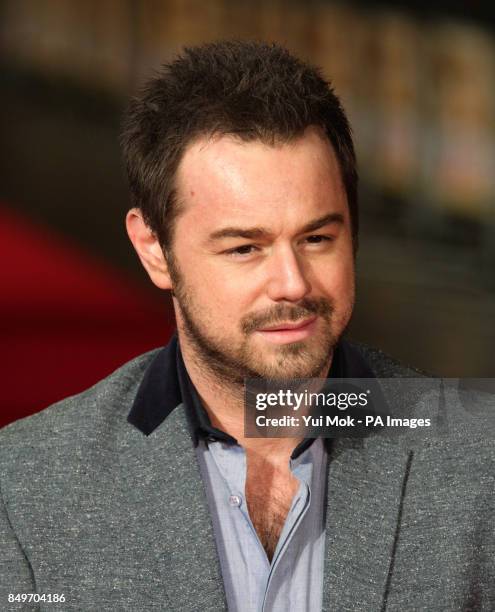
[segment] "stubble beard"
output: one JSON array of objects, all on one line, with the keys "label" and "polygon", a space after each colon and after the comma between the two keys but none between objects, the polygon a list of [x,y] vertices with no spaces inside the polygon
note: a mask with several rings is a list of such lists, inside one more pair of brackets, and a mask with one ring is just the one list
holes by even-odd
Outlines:
[{"label": "stubble beard", "polygon": [[[200,318],[200,305],[196,304],[177,267],[169,263],[174,289],[174,294],[179,310],[182,330],[192,351],[196,365],[214,376],[220,383],[237,386],[243,386],[246,378],[260,378],[282,380],[290,380],[300,378],[326,377],[333,349],[341,336],[333,333],[332,327],[333,303],[327,298],[305,298],[296,305],[285,303],[277,304],[268,310],[244,316],[239,323],[243,340],[236,346],[228,338],[206,334],[207,322]],[[280,345],[271,345],[264,353],[250,341],[251,335],[258,329],[284,321],[299,321],[309,316],[314,315],[323,320],[325,324],[321,333],[316,338]]]}]

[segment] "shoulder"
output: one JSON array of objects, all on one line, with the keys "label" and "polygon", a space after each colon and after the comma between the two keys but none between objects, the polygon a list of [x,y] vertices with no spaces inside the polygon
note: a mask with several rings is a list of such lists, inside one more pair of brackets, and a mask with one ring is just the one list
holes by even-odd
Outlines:
[{"label": "shoulder", "polygon": [[346,342],[350,349],[357,352],[365,361],[377,377],[382,378],[395,378],[400,377],[405,378],[429,376],[428,374],[415,367],[403,363],[379,349],[361,343],[353,342]]},{"label": "shoulder", "polygon": [[376,376],[381,379],[397,379],[397,384],[389,380],[385,386],[387,397],[394,398],[391,416],[409,417],[409,424],[417,419],[427,420],[431,425],[426,428],[419,427],[415,429],[401,428],[399,436],[392,437],[392,440],[400,440],[407,443],[424,457],[428,457],[439,466],[441,461],[452,462],[460,472],[464,471],[465,475],[485,472],[487,467],[495,473],[495,395],[484,390],[468,389],[464,380],[435,377],[416,368],[402,363],[379,349],[356,343],[348,343],[349,347],[360,355]]},{"label": "shoulder", "polygon": [[9,461],[25,452],[34,458],[36,450],[43,451],[59,444],[69,444],[69,440],[78,440],[92,438],[96,431],[123,426],[141,381],[148,366],[160,349],[155,349],[129,361],[111,374],[83,392],[60,401],[35,414],[11,423],[0,430],[0,462]]}]

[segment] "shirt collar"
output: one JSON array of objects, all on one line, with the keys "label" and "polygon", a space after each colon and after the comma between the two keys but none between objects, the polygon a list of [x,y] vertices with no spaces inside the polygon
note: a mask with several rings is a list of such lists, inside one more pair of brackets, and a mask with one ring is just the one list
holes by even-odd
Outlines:
[{"label": "shirt collar", "polygon": [[182,397],[185,405],[188,409],[186,411],[194,443],[197,446],[199,439],[224,441],[229,444],[236,444],[237,440],[225,432],[212,426],[210,419],[190,378],[184,363],[180,349],[179,343],[177,343],[176,363],[177,367],[177,374]]},{"label": "shirt collar", "polygon": [[181,393],[177,374],[176,359],[178,343],[175,333],[168,344],[155,355],[145,372],[127,420],[146,435],[150,435],[182,401]]},{"label": "shirt collar", "polygon": [[[213,427],[208,416],[190,379],[183,361],[177,337],[175,333],[168,344],[156,354],[146,370],[127,420],[144,434],[149,436],[179,404],[184,403],[189,424],[194,443],[197,444],[200,438],[221,440],[230,443],[237,443],[233,437]],[[375,378],[375,374],[357,349],[345,340],[341,340],[335,349],[328,378]],[[292,458],[295,458],[311,445],[314,439],[305,439],[294,450]]]}]

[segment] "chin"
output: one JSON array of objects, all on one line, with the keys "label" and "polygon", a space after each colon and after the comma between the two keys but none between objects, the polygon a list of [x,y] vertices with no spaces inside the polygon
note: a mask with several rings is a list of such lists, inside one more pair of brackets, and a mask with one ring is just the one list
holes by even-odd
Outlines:
[{"label": "chin", "polygon": [[[309,360],[301,360],[291,359],[289,354],[285,357],[281,355],[276,358],[262,364],[258,363],[251,364],[251,369],[257,372],[261,378],[280,379],[312,378],[319,377],[325,377],[330,364],[331,351],[319,356],[313,357]],[[302,347],[295,347],[300,351]],[[288,348],[288,344],[283,348]]]}]

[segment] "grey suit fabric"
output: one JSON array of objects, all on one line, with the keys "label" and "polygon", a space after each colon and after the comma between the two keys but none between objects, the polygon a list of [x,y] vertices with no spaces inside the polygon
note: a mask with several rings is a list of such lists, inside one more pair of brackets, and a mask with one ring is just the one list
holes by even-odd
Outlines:
[{"label": "grey suit fabric", "polygon": [[[218,611],[226,609],[222,580],[205,495],[183,407],[179,405],[148,437],[126,420],[144,373],[155,353],[151,352],[135,359],[92,388],[0,431],[0,610],[34,609],[47,610],[133,610]],[[323,609],[328,612],[439,611],[495,610],[494,457],[493,437],[480,418],[469,431],[452,423],[445,435],[417,441],[376,435],[333,440],[330,451],[327,504]],[[415,376],[378,351],[359,349],[378,377]],[[8,593],[64,593],[65,603],[28,605],[8,604]],[[446,394],[447,418],[457,399]]]}]

